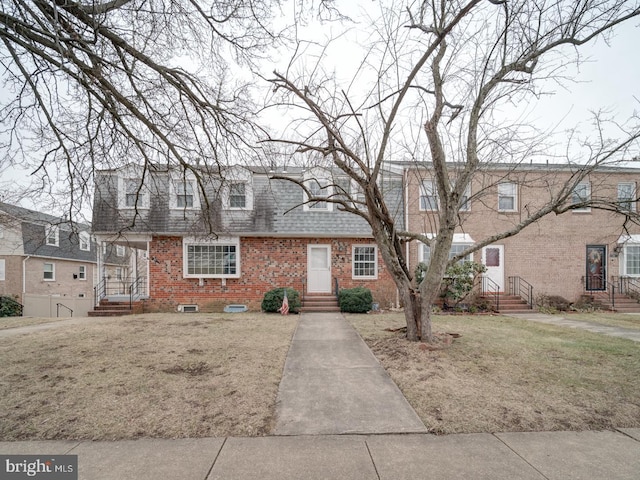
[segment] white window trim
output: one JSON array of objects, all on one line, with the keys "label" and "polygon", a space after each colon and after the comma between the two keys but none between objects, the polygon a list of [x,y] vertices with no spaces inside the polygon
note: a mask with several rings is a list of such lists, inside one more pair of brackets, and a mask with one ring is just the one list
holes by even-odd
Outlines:
[{"label": "white window trim", "polygon": [[[223,193],[222,197],[223,203],[223,209],[227,210],[246,211],[253,210],[254,197],[253,192],[253,187],[251,181],[248,179],[240,179],[238,180],[230,180],[223,185]],[[230,203],[231,187],[232,184],[245,184],[245,207],[231,207]]]},{"label": "white window trim", "polygon": [[[56,275],[55,276],[56,270],[55,263],[49,262],[44,262],[43,265],[43,281],[55,281]],[[51,265],[52,267],[52,278],[49,279],[44,277],[45,272],[44,267],[46,265]]]},{"label": "white window trim", "polygon": [[5,259],[0,259],[0,281],[5,281],[6,279],[6,266]]},{"label": "white window trim", "polygon": [[86,281],[87,277],[87,269],[86,265],[80,265],[78,271],[78,279],[84,281]]},{"label": "white window trim", "polygon": [[[82,251],[90,251],[90,244],[91,246],[90,238],[90,234],[84,231],[79,233],[79,249]],[[83,243],[85,244],[86,248],[83,248]]]},{"label": "white window trim", "polygon": [[[586,186],[586,190],[587,200],[591,199],[591,182],[579,182],[571,192],[571,205],[575,204],[573,196],[576,189],[580,186]],[[591,207],[587,206],[587,207],[572,209],[572,212],[581,213],[586,213],[591,212]]]},{"label": "white window trim", "polygon": [[[352,279],[357,280],[376,280],[378,277],[378,250],[376,244],[353,244],[352,247]],[[361,275],[357,276],[355,270],[356,263],[355,258],[355,253],[356,249],[363,247],[374,247],[374,275]]]},{"label": "white window trim", "polygon": [[116,256],[119,257],[124,257],[126,252],[125,246],[121,245],[116,245]]},{"label": "white window trim", "polygon": [[[463,245],[466,247],[472,246],[476,243],[470,235],[466,233],[455,233],[454,236],[451,247],[453,248],[454,245]],[[421,264],[425,262],[424,253],[424,246],[431,247],[422,242],[418,242],[418,260]],[[434,239],[436,235],[432,233],[426,233],[425,236],[430,239]],[[473,261],[474,254],[472,252],[469,256],[469,261]]]},{"label": "white window trim", "polygon": [[[421,181],[419,189],[419,211],[438,211],[440,207],[439,202],[438,190],[436,183],[434,179],[425,179]],[[426,204],[423,208],[422,199],[424,197],[433,197],[435,200],[435,208],[429,208]],[[427,184],[430,185],[431,193],[429,194],[427,187]]]},{"label": "white window trim", "polygon": [[[201,202],[200,204],[199,186],[197,180],[193,174],[184,176],[171,176],[169,181],[170,209],[177,210],[196,210],[200,209]],[[192,187],[193,201],[193,206],[178,206],[178,185],[182,184],[187,183]]]},{"label": "white window trim", "polygon": [[[54,246],[58,247],[59,245],[59,227],[55,225],[50,225],[45,228],[45,244],[49,246]],[[49,238],[51,233],[53,233],[55,238],[54,243],[50,243]]]},{"label": "white window trim", "polygon": [[[183,278],[240,278],[241,274],[241,262],[240,241],[240,237],[223,237],[221,236],[214,240],[190,237],[183,237]],[[193,246],[195,245],[209,246],[220,245],[232,245],[236,247],[236,274],[188,274],[188,246]]]},{"label": "white window trim", "polygon": [[[498,212],[518,212],[518,184],[515,182],[502,182],[498,184]],[[513,197],[513,209],[504,209],[500,208],[500,197]],[[501,192],[501,186],[513,186],[513,192],[508,193]]]},{"label": "white window trim", "polygon": [[[325,176],[317,176],[319,177],[309,178],[303,181],[308,190],[313,182],[314,183],[320,185],[321,189],[327,193],[320,198],[330,198],[333,194],[333,186],[331,186],[331,180]],[[333,211],[333,203],[328,201],[324,201],[325,205],[322,209],[315,206],[322,201],[313,202],[309,202],[309,196],[306,191],[303,191],[303,211],[314,212],[329,212]]]},{"label": "white window trim", "polygon": [[139,188],[137,200],[134,205],[128,206],[126,204],[126,183],[129,181],[135,181],[140,186],[141,178],[129,175],[128,175],[118,177],[118,205],[119,209],[128,210],[134,210],[136,209],[141,210],[148,209],[150,204],[149,197],[149,190],[144,184]]},{"label": "white window trim", "polygon": [[[619,182],[617,186],[617,200],[619,203],[626,202],[630,202],[630,209],[627,211],[636,212],[636,203],[635,199],[637,194],[636,192],[637,186],[635,182]],[[620,196],[620,190],[619,190],[622,185],[632,186],[631,197],[633,198],[629,199],[621,199]]]}]

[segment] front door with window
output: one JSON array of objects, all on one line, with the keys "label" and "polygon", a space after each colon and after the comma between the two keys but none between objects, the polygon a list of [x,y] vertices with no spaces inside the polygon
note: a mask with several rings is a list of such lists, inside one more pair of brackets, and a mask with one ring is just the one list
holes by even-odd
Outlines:
[{"label": "front door with window", "polygon": [[485,276],[498,286],[498,292],[504,292],[504,245],[490,245],[482,248],[482,263],[486,268]]},{"label": "front door with window", "polygon": [[586,291],[599,291],[606,290],[606,245],[588,245],[586,251]]},{"label": "front door with window", "polygon": [[308,259],[307,282],[307,293],[331,293],[331,245],[308,245]]}]

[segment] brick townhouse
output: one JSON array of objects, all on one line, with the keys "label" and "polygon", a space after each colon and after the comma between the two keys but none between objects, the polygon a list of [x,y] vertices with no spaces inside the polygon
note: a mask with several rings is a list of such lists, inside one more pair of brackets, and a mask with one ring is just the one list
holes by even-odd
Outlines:
[{"label": "brick townhouse", "polygon": [[[640,246],[640,227],[623,215],[595,208],[579,208],[560,215],[550,214],[530,225],[515,236],[497,241],[471,254],[466,258],[486,264],[487,275],[501,292],[513,291],[521,280],[523,285],[531,285],[536,299],[543,295],[560,295],[573,303],[584,295],[640,292]],[[489,166],[475,175],[466,195],[468,199],[459,216],[459,223],[451,253],[457,253],[519,223],[559,192],[574,173],[568,165],[523,165],[516,167],[498,164]],[[639,169],[604,167],[592,172],[588,177],[574,185],[568,200],[577,203],[585,199],[615,201],[632,216],[636,213],[637,185],[640,174]],[[400,165],[403,169],[406,188],[406,224],[411,231],[429,234],[436,232],[438,227],[438,201],[433,174],[428,165],[418,168],[414,164]],[[408,256],[412,265],[428,260],[429,248],[420,242],[410,242]]]},{"label": "brick townhouse", "polygon": [[[348,179],[321,168],[306,170],[298,168],[229,167],[222,171],[200,171],[198,177],[193,173],[155,166],[143,175],[135,165],[97,172],[93,219],[93,231],[98,242],[111,242],[143,251],[147,264],[144,304],[145,311],[220,311],[228,304],[243,304],[258,310],[265,293],[276,287],[290,287],[298,290],[307,301],[314,296],[335,295],[336,289],[363,286],[371,289],[377,302],[385,304],[395,301],[395,288],[372,238],[370,227],[363,219],[340,210],[329,202],[307,203],[303,189],[288,180],[272,180],[273,175],[289,176],[305,183],[311,191],[329,195],[337,194],[330,185],[339,185],[349,192],[352,186]],[[400,225],[403,221],[402,202],[402,176],[390,173],[382,184]]]}]

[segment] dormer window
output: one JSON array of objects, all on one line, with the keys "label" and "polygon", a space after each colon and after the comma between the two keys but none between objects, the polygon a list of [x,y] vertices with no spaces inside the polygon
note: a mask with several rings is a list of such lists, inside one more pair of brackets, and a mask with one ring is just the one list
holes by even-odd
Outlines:
[{"label": "dormer window", "polygon": [[53,246],[59,246],[59,229],[56,225],[52,225],[47,227],[45,232],[46,238],[46,245]]},{"label": "dormer window", "polygon": [[148,208],[149,202],[149,195],[147,190],[144,185],[141,184],[141,179],[132,177],[119,178],[119,203],[121,208],[128,209],[141,209]]},{"label": "dormer window", "polygon": [[80,250],[85,251],[90,251],[90,236],[88,232],[80,232],[79,235],[79,246]]},{"label": "dormer window", "polygon": [[304,203],[303,208],[304,211],[333,211],[333,203],[321,200],[309,201],[313,198],[330,198],[333,194],[333,187],[328,175],[330,173],[319,168],[315,168],[305,174],[304,183],[309,192],[304,191],[303,198]]},{"label": "dormer window", "polygon": [[246,208],[247,203],[246,198],[246,184],[243,182],[232,182],[229,187],[229,209],[242,209]]},{"label": "dormer window", "polygon": [[251,171],[243,167],[238,166],[234,166],[225,171],[222,181],[221,190],[223,209],[228,210],[253,210],[253,203],[254,199],[253,188],[253,175]]},{"label": "dormer window", "polygon": [[173,177],[170,182],[170,193],[171,197],[170,206],[173,209],[195,209],[200,207],[200,204],[198,192],[198,186],[196,178],[192,175],[188,175],[177,178]]}]

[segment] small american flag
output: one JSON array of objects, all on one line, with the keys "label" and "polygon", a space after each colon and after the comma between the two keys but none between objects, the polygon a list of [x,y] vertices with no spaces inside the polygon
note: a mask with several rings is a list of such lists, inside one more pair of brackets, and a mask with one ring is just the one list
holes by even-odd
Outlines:
[{"label": "small american flag", "polygon": [[279,310],[282,315],[288,315],[289,311],[289,306],[286,288],[284,291],[284,296],[281,308]]}]

